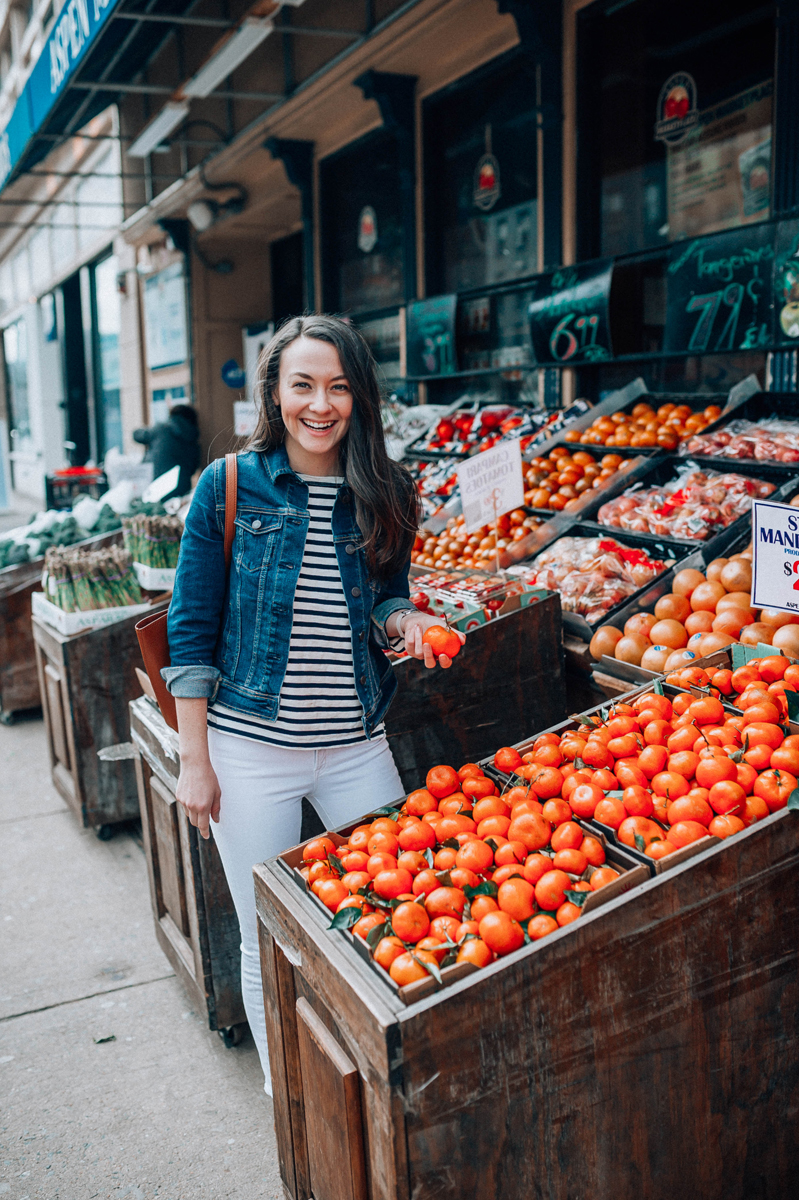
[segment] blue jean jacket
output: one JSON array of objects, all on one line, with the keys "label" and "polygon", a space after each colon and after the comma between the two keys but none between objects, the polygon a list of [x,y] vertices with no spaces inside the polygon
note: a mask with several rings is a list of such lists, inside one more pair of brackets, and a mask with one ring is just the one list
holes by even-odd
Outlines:
[{"label": "blue jean jacket", "polygon": [[[292,470],[283,446],[267,453],[247,452],[238,457],[237,513],[229,578],[224,564],[225,459],[215,460],[201,475],[186,519],[168,622],[171,666],[161,671],[169,689],[175,697],[206,697],[239,712],[275,720],[288,659],[294,597],[309,523],[308,486]],[[367,738],[382,719],[398,686],[384,649],[388,644],[384,623],[392,612],[414,608],[409,599],[408,565],[384,584],[370,579],[351,490],[345,484],[339,489],[332,513],[333,538],[352,631],[355,687],[364,711],[364,728]]]}]

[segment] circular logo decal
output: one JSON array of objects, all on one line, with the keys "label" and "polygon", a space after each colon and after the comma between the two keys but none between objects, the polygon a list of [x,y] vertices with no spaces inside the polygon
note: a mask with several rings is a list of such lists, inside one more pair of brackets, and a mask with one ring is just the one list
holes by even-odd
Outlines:
[{"label": "circular logo decal", "polygon": [[692,76],[685,72],[674,73],[664,84],[659,95],[657,109],[657,120],[655,126],[655,138],[671,145],[679,144],[697,124],[699,115],[696,102],[697,94],[696,84]]},{"label": "circular logo decal", "polygon": [[500,197],[501,191],[498,159],[493,154],[487,153],[479,161],[475,170],[473,194],[473,204],[482,211],[489,211],[496,203]]},{"label": "circular logo decal", "polygon": [[360,250],[366,254],[371,253],[378,241],[377,218],[374,208],[367,205],[360,212],[358,226],[358,236],[357,243]]}]

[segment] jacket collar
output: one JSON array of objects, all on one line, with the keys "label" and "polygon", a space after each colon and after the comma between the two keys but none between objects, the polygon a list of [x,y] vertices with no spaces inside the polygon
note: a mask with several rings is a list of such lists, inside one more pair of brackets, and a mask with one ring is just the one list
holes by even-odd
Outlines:
[{"label": "jacket collar", "polygon": [[303,482],[290,465],[284,443],[272,450],[262,454],[262,460],[271,482],[274,482],[283,475],[289,475],[299,483]]}]

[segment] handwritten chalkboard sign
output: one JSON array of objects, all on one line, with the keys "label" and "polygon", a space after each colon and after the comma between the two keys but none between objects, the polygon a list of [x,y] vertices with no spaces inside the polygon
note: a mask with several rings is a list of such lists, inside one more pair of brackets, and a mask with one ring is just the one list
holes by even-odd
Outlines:
[{"label": "handwritten chalkboard sign", "polygon": [[455,331],[457,296],[450,294],[413,302],[408,305],[406,334],[407,348],[407,372],[409,377],[450,375],[456,371],[455,345]]},{"label": "handwritten chalkboard sign", "polygon": [[790,220],[779,223],[776,230],[774,269],[774,338],[777,345],[787,348],[796,348],[799,343],[799,221]]},{"label": "handwritten chalkboard sign", "polygon": [[663,349],[666,354],[712,354],[767,347],[773,340],[773,292],[774,226],[766,223],[679,244],[671,249],[666,270],[667,286],[667,307]]},{"label": "handwritten chalkboard sign", "polygon": [[609,260],[566,267],[538,277],[534,282],[533,298],[528,309],[532,342],[536,361],[541,365],[570,365],[603,361],[612,357],[608,307],[613,263]]}]

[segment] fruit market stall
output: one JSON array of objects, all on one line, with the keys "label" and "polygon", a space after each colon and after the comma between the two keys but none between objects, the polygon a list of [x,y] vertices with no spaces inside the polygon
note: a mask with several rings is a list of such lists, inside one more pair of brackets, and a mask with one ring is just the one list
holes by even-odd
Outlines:
[{"label": "fruit market stall", "polygon": [[135,766],[144,853],[147,863],[152,910],[157,940],[197,1009],[206,1011],[210,1028],[219,1031],[228,1046],[238,1043],[246,1026],[240,983],[240,935],[237,917],[213,837],[205,841],[188,821],[175,796],[180,767],[177,735],[166,725],[155,703],[142,696],[130,702],[130,736],[138,753]]},{"label": "fruit market stall", "polygon": [[49,550],[46,557],[45,592],[33,592],[33,637],[54,785],[84,825],[94,827],[101,836],[110,836],[115,824],[138,816],[138,797],[133,763],[125,758],[99,758],[97,753],[129,741],[128,702],[141,692],[135,668],[142,663],[134,626],[144,612],[165,607],[169,595],[142,593],[128,552],[117,545],[104,549]]},{"label": "fruit market stall", "polygon": [[[477,764],[431,766],[405,798],[378,796],[362,821],[320,837],[254,869],[281,1173],[287,1195],[432,1199],[588,1195],[611,1198],[788,1195],[799,1160],[799,1142],[788,1118],[799,1098],[790,1049],[797,1035],[798,950],[792,927],[799,914],[798,775],[771,762],[794,763],[793,739],[752,707],[738,712],[687,682],[637,688],[613,709],[593,710]],[[770,657],[757,669],[762,682],[782,669]],[[757,768],[746,757],[755,746],[760,751]]]}]

